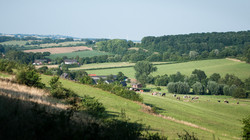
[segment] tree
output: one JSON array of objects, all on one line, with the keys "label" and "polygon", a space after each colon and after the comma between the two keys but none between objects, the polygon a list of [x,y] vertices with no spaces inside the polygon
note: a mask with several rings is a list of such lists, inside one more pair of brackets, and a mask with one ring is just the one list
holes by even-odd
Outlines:
[{"label": "tree", "polygon": [[169,82],[167,86],[168,92],[172,93],[176,93],[177,89],[176,84],[174,82],[170,82],[170,84]]},{"label": "tree", "polygon": [[176,83],[177,91],[175,91],[179,94],[188,94],[190,90],[190,89],[189,85],[185,82],[178,82]]},{"label": "tree", "polygon": [[235,90],[234,91],[232,94],[233,97],[236,98],[246,98],[247,96],[246,92],[243,88],[239,87]]},{"label": "tree", "polygon": [[216,95],[218,94],[219,88],[218,84],[214,81],[208,81],[207,89],[209,90],[209,94]]},{"label": "tree", "polygon": [[214,73],[210,76],[209,80],[213,81],[218,82],[221,77],[220,74],[216,73]]},{"label": "tree", "polygon": [[39,88],[44,88],[45,86],[45,84],[41,83],[41,79],[39,74],[34,70],[30,70],[27,68],[25,68],[21,70],[17,73],[16,78],[16,79],[19,84],[24,84],[28,86],[31,86]]},{"label": "tree", "polygon": [[204,71],[196,69],[192,72],[192,74],[196,74],[198,76],[199,80],[199,82],[202,82],[203,79],[204,81],[207,77]]},{"label": "tree", "polygon": [[242,122],[244,126],[243,126],[242,130],[243,129],[242,135],[243,139],[244,140],[249,140],[250,138],[250,115],[249,115],[245,118],[243,118]]},{"label": "tree", "polygon": [[147,79],[151,72],[153,72],[157,70],[157,68],[153,66],[153,64],[147,61],[140,61],[136,63],[134,67],[135,71],[136,71],[135,76],[138,81],[143,85],[145,85],[147,83]]},{"label": "tree", "polygon": [[198,52],[194,51],[190,51],[189,54],[190,59],[192,60],[196,59],[196,57],[200,54]]},{"label": "tree", "polygon": [[244,85],[245,83],[245,88],[246,90],[250,90],[250,77],[246,79]]},{"label": "tree", "polygon": [[121,72],[118,72],[116,79],[116,80],[121,81],[123,81],[125,79],[125,75]]},{"label": "tree", "polygon": [[175,73],[177,74],[173,74],[169,76],[169,81],[172,82],[179,82],[179,81],[183,82],[184,81],[184,77],[186,77],[179,72]]},{"label": "tree", "polygon": [[204,90],[203,86],[200,82],[196,82],[196,83],[192,85],[193,90],[194,94],[201,95],[203,94]]}]

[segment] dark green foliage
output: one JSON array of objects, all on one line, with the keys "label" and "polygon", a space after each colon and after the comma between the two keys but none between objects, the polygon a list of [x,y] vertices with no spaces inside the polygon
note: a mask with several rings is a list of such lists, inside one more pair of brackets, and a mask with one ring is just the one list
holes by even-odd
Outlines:
[{"label": "dark green foliage", "polygon": [[243,88],[239,87],[237,89],[233,91],[232,96],[235,98],[246,98],[247,96],[246,92]]},{"label": "dark green foliage", "polygon": [[151,72],[153,72],[157,70],[157,68],[153,66],[153,64],[147,61],[140,61],[136,63],[134,67],[135,71],[136,71],[135,76],[138,81],[143,85],[145,85],[147,82],[148,76],[149,76]]},{"label": "dark green foliage", "polygon": [[167,86],[168,92],[172,93],[176,93],[177,89],[176,85],[177,86],[174,82],[169,82]]},{"label": "dark green foliage", "polygon": [[193,90],[194,94],[200,95],[204,94],[204,89],[203,85],[199,82],[196,82],[196,83],[192,85]]},{"label": "dark green foliage", "polygon": [[122,72],[118,72],[116,79],[116,80],[120,81],[124,81],[125,80],[125,76]]},{"label": "dark green foliage", "polygon": [[185,77],[184,75],[183,75],[179,72],[175,73],[177,74],[171,74],[169,77],[169,81],[172,82],[179,82],[179,81],[183,82]]},{"label": "dark green foliage", "polygon": [[230,94],[230,87],[227,85],[226,84],[223,88],[223,91],[224,95],[231,96],[233,94]]},{"label": "dark green foliage", "polygon": [[242,136],[243,140],[249,140],[250,138],[250,115],[249,115],[245,118],[243,118],[242,122],[244,126],[243,126],[242,130],[243,128]]},{"label": "dark green foliage", "polygon": [[43,66],[39,68],[38,67],[38,72],[41,73],[46,73],[48,69],[48,67],[47,66]]},{"label": "dark green foliage", "polygon": [[93,80],[90,76],[86,75],[81,78],[80,79],[80,83],[85,84],[93,85],[91,84],[93,84]]},{"label": "dark green foliage", "polygon": [[39,74],[33,69],[31,70],[27,68],[22,68],[24,69],[19,70],[16,76],[16,80],[19,84],[23,84],[29,86],[31,86],[39,88],[44,88],[45,86],[42,82],[41,84],[41,79]]},{"label": "dark green foliage", "polygon": [[245,88],[246,90],[250,90],[250,77],[246,79],[244,85],[245,83]]},{"label": "dark green foliage", "polygon": [[0,59],[0,71],[10,73],[10,74],[14,71],[12,70],[15,66],[15,62],[6,60],[4,59]]},{"label": "dark green foliage", "polygon": [[51,90],[50,93],[52,96],[53,97],[60,99],[64,99],[72,97],[77,97],[77,94],[71,90],[69,89],[64,88],[61,83],[60,81],[59,83],[59,78],[58,76],[54,76],[49,82],[50,86],[51,86]]},{"label": "dark green foliage", "polygon": [[190,89],[189,85],[185,82],[179,82],[173,83],[175,82],[170,82],[167,87],[169,92],[171,93],[184,94],[188,94],[190,90]]},{"label": "dark green foliage", "polygon": [[207,90],[208,88],[209,94],[215,95],[218,95],[219,88],[218,83],[217,83],[214,81],[208,81]]},{"label": "dark green foliage", "polygon": [[191,74],[189,77],[185,77],[184,81],[188,83],[190,87],[191,86],[193,85],[197,82],[199,82],[199,79],[197,75],[195,74]]},{"label": "dark green foliage", "polygon": [[188,131],[184,130],[185,132],[185,134],[181,134],[177,133],[178,136],[180,140],[198,140],[198,139],[197,135],[196,137],[193,131],[191,135]]},{"label": "dark green foliage", "polygon": [[231,86],[231,85],[242,86],[245,84],[236,76],[231,74],[227,74],[226,73],[225,78],[222,79],[222,81],[223,83]]},{"label": "dark green foliage", "polygon": [[94,85],[97,87],[102,89],[106,91],[108,91],[114,94],[122,97],[128,99],[135,101],[137,101],[142,102],[143,100],[141,96],[134,91],[131,91],[121,85],[117,84],[119,85],[115,84],[107,84],[103,83],[105,84],[100,84]]},{"label": "dark green foliage", "polygon": [[218,82],[221,77],[220,74],[216,73],[214,73],[210,76],[209,80],[213,81]]},{"label": "dark green foliage", "polygon": [[204,71],[196,69],[192,72],[192,74],[196,74],[199,80],[199,82],[201,82],[207,78],[207,77]]},{"label": "dark green foliage", "polygon": [[0,135],[0,139],[51,139],[55,140],[68,139],[81,139],[88,140],[107,139],[114,140],[119,139],[123,140],[134,139],[148,139],[148,135],[155,136],[154,139],[159,139],[153,134],[144,135],[145,130],[144,125],[134,122],[129,121],[127,118],[103,120],[103,119],[94,118],[85,113],[77,113],[72,110],[68,110],[56,109],[50,106],[46,106],[26,101],[14,99],[2,96],[0,96]]},{"label": "dark green foliage", "polygon": [[159,87],[157,87],[156,90],[161,91],[161,88]]},{"label": "dark green foliage", "polygon": [[98,117],[103,115],[105,111],[105,109],[102,103],[101,103],[96,99],[94,98],[96,97],[91,97],[87,95],[85,95],[80,99],[82,100],[79,106],[81,106],[77,109],[79,110],[83,110],[82,109],[86,111],[90,114],[94,116],[97,116]]},{"label": "dark green foliage", "polygon": [[167,86],[167,85],[169,81],[169,79],[168,75],[164,74],[166,75],[160,76],[155,77],[155,79],[154,84],[158,86]]}]

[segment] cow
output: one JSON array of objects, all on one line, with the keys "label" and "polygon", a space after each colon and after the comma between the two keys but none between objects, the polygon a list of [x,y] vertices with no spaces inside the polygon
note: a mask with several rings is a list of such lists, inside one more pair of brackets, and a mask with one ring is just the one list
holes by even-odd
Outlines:
[{"label": "cow", "polygon": [[180,97],[175,98],[178,100],[180,100]]},{"label": "cow", "polygon": [[184,96],[182,97],[184,98],[188,98],[188,96],[186,95]]},{"label": "cow", "polygon": [[165,96],[166,94],[167,93],[163,93],[162,96]]},{"label": "cow", "polygon": [[174,94],[173,97],[176,97],[176,94]]},{"label": "cow", "polygon": [[192,100],[196,99],[200,99],[199,98],[197,95],[196,97],[192,97]]},{"label": "cow", "polygon": [[218,102],[221,102],[219,99]]},{"label": "cow", "polygon": [[239,102],[236,103],[239,104]]},{"label": "cow", "polygon": [[224,99],[224,103],[229,103],[229,101],[225,100]]}]

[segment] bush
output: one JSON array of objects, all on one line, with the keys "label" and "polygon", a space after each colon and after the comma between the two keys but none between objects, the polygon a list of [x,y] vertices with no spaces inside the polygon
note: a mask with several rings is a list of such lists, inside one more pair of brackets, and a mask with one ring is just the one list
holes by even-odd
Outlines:
[{"label": "bush", "polygon": [[247,96],[246,91],[242,88],[239,87],[235,90],[234,91],[232,95],[234,98],[246,98]]},{"label": "bush", "polygon": [[249,116],[243,119],[242,121],[243,125],[244,125],[242,129],[243,129],[242,136],[243,140],[249,140],[250,138],[250,114]]},{"label": "bush", "polygon": [[89,113],[94,116],[102,116],[104,114],[105,110],[105,109],[102,103],[101,103],[96,99],[94,98],[96,97],[91,97],[86,95],[85,94],[83,98],[82,96],[82,102],[81,100],[80,106],[78,110],[85,110]]},{"label": "bush", "polygon": [[176,93],[177,89],[176,84],[174,82],[170,82],[170,84],[169,82],[167,86],[168,92],[172,93]]},{"label": "bush", "polygon": [[25,68],[24,69],[19,71],[16,76],[16,79],[19,84],[24,84],[28,86],[31,86],[39,88],[44,88],[45,86],[45,84],[41,83],[41,79],[39,74],[34,70],[30,70]]}]

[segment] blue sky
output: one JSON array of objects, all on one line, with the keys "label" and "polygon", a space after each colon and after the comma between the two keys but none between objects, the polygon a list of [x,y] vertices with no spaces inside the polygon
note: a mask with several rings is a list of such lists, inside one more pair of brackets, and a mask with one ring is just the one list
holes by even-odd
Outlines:
[{"label": "blue sky", "polygon": [[182,34],[208,32],[216,32],[237,31],[250,30],[250,0],[0,0],[0,15],[1,19],[0,24],[0,33],[17,33],[40,34],[54,34],[66,35],[84,38],[120,38],[132,40],[140,40],[146,36],[156,36]]}]

